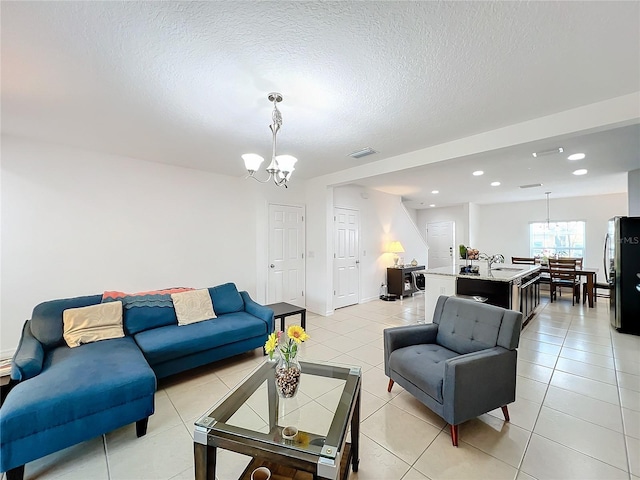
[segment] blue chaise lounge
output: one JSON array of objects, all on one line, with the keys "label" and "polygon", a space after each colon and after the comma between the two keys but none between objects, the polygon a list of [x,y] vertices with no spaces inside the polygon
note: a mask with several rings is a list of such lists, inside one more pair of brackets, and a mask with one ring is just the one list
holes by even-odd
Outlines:
[{"label": "blue chaise lounge", "polygon": [[[157,379],[261,347],[274,328],[273,311],[254,302],[246,292],[238,292],[233,282],[208,289],[216,318],[180,326],[169,295],[126,295],[114,298],[98,295],[48,301],[35,307],[31,319],[26,322],[12,365],[12,380],[18,382],[8,395],[0,410],[0,471],[7,472],[7,480],[23,479],[25,463],[134,422],[138,437],[146,433],[148,418],[154,411],[154,397]],[[123,303],[122,312],[123,336],[69,347],[66,342],[63,320],[65,310],[81,308],[116,300]]]}]

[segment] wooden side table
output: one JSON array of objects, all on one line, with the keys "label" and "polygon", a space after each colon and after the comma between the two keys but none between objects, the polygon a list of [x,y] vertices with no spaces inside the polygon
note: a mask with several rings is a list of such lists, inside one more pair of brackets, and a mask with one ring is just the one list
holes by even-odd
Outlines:
[{"label": "wooden side table", "polygon": [[283,302],[265,305],[265,306],[274,310],[274,319],[280,319],[281,323],[281,331],[285,331],[285,318],[291,316],[299,314],[301,315],[301,325],[303,329],[306,329],[306,310],[307,309]]}]

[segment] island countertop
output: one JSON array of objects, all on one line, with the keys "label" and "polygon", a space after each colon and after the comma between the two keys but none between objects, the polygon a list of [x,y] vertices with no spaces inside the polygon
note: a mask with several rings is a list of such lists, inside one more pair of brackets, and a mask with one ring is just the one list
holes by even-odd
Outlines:
[{"label": "island countertop", "polygon": [[462,265],[435,268],[423,270],[415,272],[430,275],[452,276],[452,277],[473,279],[506,282],[510,282],[519,278],[524,277],[541,269],[540,265],[524,265],[520,264],[516,265],[510,264],[494,264],[489,272],[486,262],[478,261],[475,265],[479,265],[479,274],[472,274],[460,273],[460,269]]}]

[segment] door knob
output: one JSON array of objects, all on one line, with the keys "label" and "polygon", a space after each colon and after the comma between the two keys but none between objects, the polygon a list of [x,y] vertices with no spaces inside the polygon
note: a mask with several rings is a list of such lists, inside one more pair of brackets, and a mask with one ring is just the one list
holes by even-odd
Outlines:
[{"label": "door knob", "polygon": [[270,268],[275,268],[275,265],[274,264],[270,264]]}]

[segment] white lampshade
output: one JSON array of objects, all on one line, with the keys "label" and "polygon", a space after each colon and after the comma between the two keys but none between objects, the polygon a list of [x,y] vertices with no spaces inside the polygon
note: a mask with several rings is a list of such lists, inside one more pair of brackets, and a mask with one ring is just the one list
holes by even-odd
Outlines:
[{"label": "white lampshade", "polygon": [[262,156],[252,153],[244,154],[242,156],[245,164],[245,168],[249,171],[257,171],[264,160]]},{"label": "white lampshade", "polygon": [[405,251],[400,241],[393,241],[389,244],[388,249],[388,251],[392,253],[404,253]]},{"label": "white lampshade", "polygon": [[290,155],[277,155],[276,158],[280,170],[284,172],[291,172],[294,170],[294,166],[298,159]]}]

